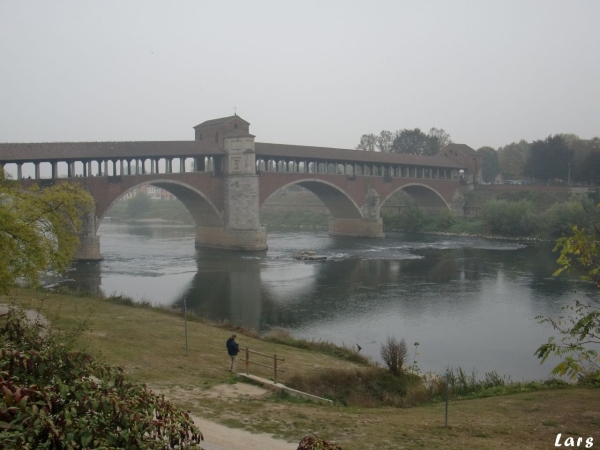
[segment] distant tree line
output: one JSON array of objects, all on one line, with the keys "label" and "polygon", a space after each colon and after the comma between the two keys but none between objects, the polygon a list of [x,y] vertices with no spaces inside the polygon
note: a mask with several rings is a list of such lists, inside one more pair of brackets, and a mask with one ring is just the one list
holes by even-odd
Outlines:
[{"label": "distant tree line", "polygon": [[530,143],[524,140],[509,144],[496,150],[487,146],[481,147],[476,151],[482,155],[482,174],[484,182],[493,182],[499,174],[505,180],[523,180],[560,183],[595,184],[600,183],[600,138],[596,137],[588,140],[580,138],[573,134],[558,134],[542,140],[537,140]]},{"label": "distant tree line", "polygon": [[[499,174],[503,180],[524,180],[542,182],[589,184],[600,185],[600,137],[587,140],[573,134],[556,134],[545,139],[528,142],[524,140],[506,145],[497,149],[485,145],[476,151],[482,155],[482,175],[484,182],[493,182]],[[384,130],[378,134],[362,134],[356,150],[399,153],[432,156],[436,155],[441,149],[452,142],[449,134],[442,129],[431,128],[427,134],[417,128],[399,130],[395,132]]]},{"label": "distant tree line", "polygon": [[358,150],[413,154],[417,155],[434,156],[444,147],[452,142],[449,134],[442,129],[432,128],[426,134],[418,128],[412,129],[404,129],[393,132],[386,130],[381,131],[380,135],[370,134],[361,135],[360,142],[356,148]]}]

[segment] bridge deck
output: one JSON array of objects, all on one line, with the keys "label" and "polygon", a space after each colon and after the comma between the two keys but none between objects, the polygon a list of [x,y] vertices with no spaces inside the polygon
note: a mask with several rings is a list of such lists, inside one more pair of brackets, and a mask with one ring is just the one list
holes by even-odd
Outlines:
[{"label": "bridge deck", "polygon": [[[153,158],[183,158],[203,156],[224,156],[224,151],[216,143],[205,141],[134,141],[130,142],[74,142],[52,143],[0,143],[0,164],[15,163],[19,164],[35,162],[70,161],[119,160]],[[370,152],[336,148],[265,143],[256,142],[255,147],[257,159],[276,159],[283,160],[290,159],[299,160],[308,159],[321,161],[376,164],[392,164],[455,169],[464,169],[462,165],[447,158],[392,153]]]}]

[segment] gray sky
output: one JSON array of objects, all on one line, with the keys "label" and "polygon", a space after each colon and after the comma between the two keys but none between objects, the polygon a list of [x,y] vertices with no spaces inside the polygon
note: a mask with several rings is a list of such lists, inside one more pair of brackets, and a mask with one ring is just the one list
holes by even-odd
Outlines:
[{"label": "gray sky", "polygon": [[119,140],[193,140],[193,126],[205,120],[232,115],[236,106],[239,115],[250,122],[256,141],[354,148],[363,133],[418,127],[425,131],[432,127],[444,128],[454,140],[477,148],[484,145],[496,147],[522,139],[533,140],[566,131],[587,138],[600,135],[600,1],[505,0],[501,1],[306,1],[82,1],[0,0],[0,142]]}]

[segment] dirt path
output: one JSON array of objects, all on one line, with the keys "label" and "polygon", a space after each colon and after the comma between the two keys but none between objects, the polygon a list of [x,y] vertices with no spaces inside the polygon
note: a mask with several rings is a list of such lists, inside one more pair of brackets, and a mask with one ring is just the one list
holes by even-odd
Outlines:
[{"label": "dirt path", "polygon": [[[200,429],[205,439],[201,446],[207,450],[296,450],[299,443],[290,443],[284,440],[276,439],[266,433],[260,433],[254,434],[240,429],[227,427],[196,416],[192,416],[196,424]],[[154,393],[164,394],[166,398],[175,403],[183,403],[191,398],[205,398],[218,399],[226,402],[234,400],[239,401],[250,398],[261,398],[270,392],[261,387],[245,383],[217,385],[208,390],[200,389],[182,389],[177,387],[168,389],[153,389]]]},{"label": "dirt path", "polygon": [[246,431],[230,428],[193,416],[194,421],[201,430],[205,439],[202,444],[202,447],[207,450],[288,450],[297,450],[298,443],[289,443],[285,441],[272,438],[270,435],[264,433],[258,434],[252,434]]}]

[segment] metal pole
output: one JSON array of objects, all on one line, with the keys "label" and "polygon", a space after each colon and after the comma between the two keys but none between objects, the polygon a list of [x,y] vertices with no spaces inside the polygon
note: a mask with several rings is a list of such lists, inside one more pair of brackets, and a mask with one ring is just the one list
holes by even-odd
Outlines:
[{"label": "metal pole", "polygon": [[246,369],[246,375],[249,375],[249,349],[250,348],[246,347],[246,363],[245,361]]},{"label": "metal pole", "polygon": [[188,342],[187,323],[187,302],[185,296],[184,298],[184,312],[185,340],[185,351],[186,357],[188,354]]},{"label": "metal pole", "polygon": [[448,412],[449,392],[449,371],[447,367],[446,374],[446,396],[445,415],[445,428],[448,428]]}]

